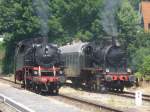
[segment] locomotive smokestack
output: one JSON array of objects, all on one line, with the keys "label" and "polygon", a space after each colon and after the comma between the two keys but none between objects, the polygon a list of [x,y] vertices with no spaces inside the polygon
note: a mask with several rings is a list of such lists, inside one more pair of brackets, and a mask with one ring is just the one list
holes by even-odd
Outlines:
[{"label": "locomotive smokestack", "polygon": [[112,45],[115,46],[120,46],[120,44],[116,38],[116,36],[112,36]]},{"label": "locomotive smokestack", "polygon": [[43,36],[43,40],[45,47],[48,43],[48,37],[46,35],[44,38]]},{"label": "locomotive smokestack", "polygon": [[116,40],[114,35],[113,37],[112,35],[112,45],[115,46],[116,44],[115,40]]}]

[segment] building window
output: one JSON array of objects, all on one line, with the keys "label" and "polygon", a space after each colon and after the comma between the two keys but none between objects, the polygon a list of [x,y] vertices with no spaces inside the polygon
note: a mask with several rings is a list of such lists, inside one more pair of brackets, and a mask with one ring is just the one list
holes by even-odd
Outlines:
[{"label": "building window", "polygon": [[148,29],[150,29],[150,22],[148,25]]}]

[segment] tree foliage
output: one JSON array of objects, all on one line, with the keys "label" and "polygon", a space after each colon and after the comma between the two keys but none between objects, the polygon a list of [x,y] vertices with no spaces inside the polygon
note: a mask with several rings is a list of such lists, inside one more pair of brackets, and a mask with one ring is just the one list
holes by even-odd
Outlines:
[{"label": "tree foliage", "polygon": [[123,39],[125,43],[126,41],[127,47],[131,42],[131,45],[133,41],[136,40],[136,35],[139,30],[139,27],[140,19],[138,15],[137,11],[135,11],[133,7],[128,0],[123,0],[122,4],[117,14],[117,18],[119,31],[122,41]]},{"label": "tree foliage", "polygon": [[141,32],[137,37],[136,40],[133,45],[134,49],[133,47],[133,52],[131,56],[132,58],[132,63],[135,69],[140,72],[140,73],[144,75],[148,75],[147,70],[143,68],[149,68],[149,66],[146,66],[149,64],[145,64],[143,63],[148,63],[149,60],[146,58],[150,57],[150,33],[146,32],[148,33]]},{"label": "tree foliage", "polygon": [[[43,36],[42,31],[46,31],[47,34],[45,36],[47,36],[50,42],[56,43],[60,45],[63,45],[74,40],[90,41],[91,40],[99,39],[103,36],[107,35],[107,32],[104,31],[104,26],[102,19],[103,14],[105,13],[103,9],[105,4],[104,5],[105,0],[0,0],[0,35],[4,35],[5,39],[6,52],[4,62],[3,60],[4,66],[4,71],[8,72],[12,72],[13,68],[13,59],[15,46],[17,42],[25,38],[31,38],[41,36]],[[139,70],[143,63],[146,67],[145,60],[145,55],[149,55],[150,41],[150,36],[148,33],[144,33],[140,28],[139,24],[140,20],[137,9],[138,4],[140,0],[120,0],[121,4],[116,12],[115,10],[115,21],[119,35],[119,39],[126,45],[124,45],[128,52],[129,61],[131,66],[134,66],[135,70]],[[46,16],[46,20],[42,19]],[[113,1],[107,3],[111,3],[115,0],[111,0]],[[42,29],[46,27],[48,29]],[[45,3],[44,6],[41,4]],[[43,10],[45,11],[43,15]],[[45,26],[42,25],[47,25]],[[141,72],[144,73],[146,72]]]},{"label": "tree foliage", "polygon": [[[139,71],[141,74],[140,70],[143,64],[146,66],[148,65],[144,64],[145,62],[145,56],[150,56],[150,34],[143,31],[140,26],[140,17],[137,11],[136,11],[134,6],[136,6],[138,2],[134,0],[133,1],[123,0],[122,4],[117,14],[117,18],[118,26],[120,27],[118,27],[120,35],[120,39],[125,45],[126,50],[127,48],[127,55],[129,60],[128,61],[131,68],[135,71]],[[141,73],[144,75],[144,72]]]},{"label": "tree foliage", "polygon": [[[60,44],[64,44],[73,40],[75,37],[80,39],[84,41],[92,39],[93,35],[93,32],[95,32],[97,21],[95,20],[99,17],[97,15],[102,5],[102,0],[89,1],[89,0],[56,0],[45,0],[41,1],[37,0],[0,0],[0,16],[1,14],[0,23],[0,34],[5,35],[6,51],[6,56],[4,62],[4,71],[8,72],[12,72],[13,64],[13,58],[15,46],[16,43],[21,40],[25,38],[32,38],[34,37],[43,36],[41,30],[43,24],[45,24],[48,26],[47,29],[42,29],[42,30],[46,30],[48,29],[47,35],[45,36],[48,36],[50,42],[52,42]],[[46,15],[48,18],[47,24],[44,20],[41,20],[42,17],[39,17],[38,12],[43,11],[41,10],[46,7]],[[42,2],[45,3],[45,7],[43,7],[41,5]],[[99,32],[97,32],[97,36]]]},{"label": "tree foliage", "polygon": [[149,75],[150,77],[150,54],[148,57],[147,55],[144,59],[142,65],[141,63],[141,68],[140,69],[141,73],[145,75]]},{"label": "tree foliage", "polygon": [[8,72],[12,72],[13,68],[13,60],[15,45],[15,43],[25,38],[31,38],[36,35],[39,31],[40,26],[38,21],[40,20],[35,15],[35,14],[33,9],[31,0],[1,0],[0,3],[0,13],[1,17],[0,22],[0,33],[6,38],[4,38],[6,46],[6,55],[3,62],[4,62],[4,71]]},{"label": "tree foliage", "polygon": [[40,26],[38,22],[40,20],[35,16],[31,0],[24,0],[20,1],[12,0],[1,0],[0,5],[0,13],[1,17],[0,22],[0,28],[1,33],[7,33],[11,35],[11,38],[7,38],[4,40],[9,41],[14,39],[17,40],[21,40],[24,36],[29,37],[36,34],[38,31]]}]

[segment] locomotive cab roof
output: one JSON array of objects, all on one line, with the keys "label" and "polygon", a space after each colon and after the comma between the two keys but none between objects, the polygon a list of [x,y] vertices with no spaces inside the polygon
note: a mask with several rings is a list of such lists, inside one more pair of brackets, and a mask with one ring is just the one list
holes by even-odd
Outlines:
[{"label": "locomotive cab roof", "polygon": [[83,42],[79,41],[79,42],[74,43],[76,42],[71,43],[73,44],[68,44],[59,48],[61,51],[61,53],[81,53],[84,46],[85,46],[89,43],[87,42]]}]

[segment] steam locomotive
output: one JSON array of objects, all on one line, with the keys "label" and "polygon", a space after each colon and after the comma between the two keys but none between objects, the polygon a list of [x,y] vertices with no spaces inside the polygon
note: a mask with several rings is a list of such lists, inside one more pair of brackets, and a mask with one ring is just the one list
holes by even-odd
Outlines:
[{"label": "steam locomotive", "polygon": [[67,78],[67,79],[71,80],[73,84],[77,86],[81,86],[81,85],[91,90],[102,91],[112,90],[119,91],[123,91],[124,87],[127,86],[131,86],[135,83],[135,78],[132,74],[132,73],[131,69],[127,67],[127,60],[126,53],[123,49],[118,41],[118,40],[113,37],[107,37],[109,38],[104,38],[98,41],[88,42],[76,42],[60,47],[61,52],[62,54],[62,58],[64,62],[65,68],[65,74]]},{"label": "steam locomotive", "polygon": [[26,88],[32,89],[36,92],[39,93],[44,92],[48,92],[57,94],[59,91],[59,89],[63,83],[64,83],[65,79],[63,72],[62,63],[60,59],[60,55],[61,55],[60,51],[56,45],[47,43],[43,38],[31,38],[33,39],[28,39],[20,41],[17,45],[16,47],[15,54],[15,82],[18,81],[22,82],[22,85]]}]

